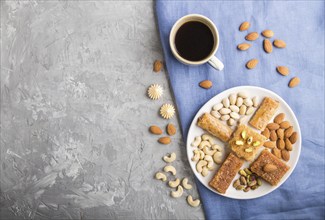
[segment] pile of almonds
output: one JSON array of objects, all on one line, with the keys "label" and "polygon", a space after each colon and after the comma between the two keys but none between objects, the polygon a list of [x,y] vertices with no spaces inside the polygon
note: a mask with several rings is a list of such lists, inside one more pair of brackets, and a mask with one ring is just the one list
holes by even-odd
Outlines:
[{"label": "pile of almonds", "polygon": [[293,144],[295,144],[298,138],[298,133],[293,130],[293,126],[291,125],[289,121],[284,121],[285,117],[285,113],[280,113],[274,118],[273,123],[269,123],[265,129],[261,134],[265,136],[269,141],[264,142],[264,146],[267,148],[272,149],[272,153],[277,157],[281,159],[281,158],[285,161],[289,161],[290,159],[290,152],[293,148]]},{"label": "pile of almonds", "polygon": [[[263,48],[266,53],[272,53],[273,49],[273,47],[279,48],[285,48],[286,44],[283,40],[277,39],[276,38],[273,42],[273,46],[272,45],[271,41],[269,39],[273,37],[275,33],[271,30],[265,30],[260,34],[265,38],[263,41]],[[244,38],[248,41],[255,41],[259,36],[258,32],[249,32]],[[286,77],[289,73],[289,69],[287,67],[283,66],[277,66],[276,69],[278,73]],[[250,60],[246,63],[246,68],[251,69],[255,68],[257,65],[259,61],[255,58]],[[298,77],[293,77],[289,82],[288,86],[291,88],[296,87],[300,82],[300,78]],[[252,45],[248,43],[244,42],[246,43],[242,43],[237,46],[238,50],[245,51],[249,49]],[[250,27],[250,23],[246,21],[240,25],[239,30],[241,31],[245,31],[249,29]]]},{"label": "pile of almonds", "polygon": [[[174,136],[172,135],[176,134],[176,128],[172,123],[168,123],[166,127],[166,131],[169,136]],[[153,126],[150,126],[149,131],[153,134],[157,135],[161,135],[163,132],[161,128],[155,125],[151,125]],[[158,140],[158,142],[162,144],[167,145],[171,143],[171,138],[167,136],[163,136],[165,137],[160,137]]]}]

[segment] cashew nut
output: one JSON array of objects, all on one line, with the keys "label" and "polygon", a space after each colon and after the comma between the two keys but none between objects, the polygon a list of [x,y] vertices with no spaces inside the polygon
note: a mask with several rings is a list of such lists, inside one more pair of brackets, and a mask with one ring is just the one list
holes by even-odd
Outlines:
[{"label": "cashew nut", "polygon": [[201,149],[199,152],[200,156],[201,161],[203,159],[204,159],[205,154]]},{"label": "cashew nut", "polygon": [[198,147],[200,147],[198,148],[202,150],[205,146],[210,147],[211,147],[211,145],[209,141],[202,141],[199,145]]},{"label": "cashew nut", "polygon": [[216,145],[212,145],[212,149],[220,152],[224,152],[224,147],[223,147],[219,145],[215,144]]},{"label": "cashew nut", "polygon": [[157,172],[155,176],[156,179],[158,180],[162,180],[164,183],[167,179],[166,175],[160,172]]},{"label": "cashew nut", "polygon": [[173,181],[169,181],[168,184],[170,187],[175,188],[180,184],[180,179],[177,178]]},{"label": "cashew nut", "polygon": [[196,164],[196,168],[199,173],[201,173],[203,169],[203,167],[207,165],[208,163],[208,162],[204,160],[201,160]]},{"label": "cashew nut", "polygon": [[200,200],[199,199],[193,200],[192,196],[190,194],[187,198],[187,201],[190,206],[195,207],[199,206],[200,204]]},{"label": "cashew nut", "polygon": [[188,183],[188,178],[183,178],[182,183],[182,184],[184,188],[190,190],[188,189],[192,189],[192,185]]},{"label": "cashew nut", "polygon": [[205,155],[204,160],[208,162],[207,166],[208,170],[212,170],[213,168],[214,161],[213,160],[212,156],[208,155]]},{"label": "cashew nut", "polygon": [[214,153],[216,154],[213,155],[213,161],[214,159],[215,163],[219,164],[222,163],[222,156],[223,156],[222,152],[218,151]]},{"label": "cashew nut", "polygon": [[202,170],[202,173],[201,173],[203,177],[207,176],[208,175],[208,171],[209,171],[207,167],[205,165]]},{"label": "cashew nut", "polygon": [[176,155],[173,151],[169,156],[164,156],[163,159],[166,163],[170,163],[174,161],[176,159]]},{"label": "cashew nut", "polygon": [[164,171],[167,172],[173,173],[171,174],[175,176],[176,175],[176,171],[175,167],[172,166],[172,165],[168,165],[164,167]]},{"label": "cashew nut", "polygon": [[191,144],[192,147],[198,147],[201,142],[202,138],[201,140],[201,136],[197,136]]},{"label": "cashew nut", "polygon": [[183,192],[183,187],[179,185],[180,186],[178,186],[176,191],[172,191],[171,194],[172,197],[174,198],[178,198],[182,196]]},{"label": "cashew nut", "polygon": [[212,155],[217,151],[215,150],[210,150],[210,148],[206,147],[205,148],[204,146],[203,151],[206,155]]},{"label": "cashew nut", "polygon": [[202,140],[207,141],[209,141],[212,146],[214,144],[213,137],[211,135],[207,134],[203,134],[202,136]]},{"label": "cashew nut", "polygon": [[193,152],[194,154],[192,158],[192,161],[198,161],[200,158],[200,152],[198,150],[194,150]]}]

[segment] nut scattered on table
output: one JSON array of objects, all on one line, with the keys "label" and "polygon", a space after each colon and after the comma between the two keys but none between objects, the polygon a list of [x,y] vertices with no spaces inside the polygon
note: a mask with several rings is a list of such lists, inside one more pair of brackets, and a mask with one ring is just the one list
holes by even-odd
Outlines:
[{"label": "nut scattered on table", "polygon": [[156,72],[160,72],[163,66],[162,61],[158,60],[155,60],[154,64],[153,65],[153,71]]},{"label": "nut scattered on table", "polygon": [[290,72],[288,67],[284,66],[277,66],[276,68],[277,72],[284,76],[285,76],[289,75]]},{"label": "nut scattered on table", "polygon": [[286,43],[282,40],[277,39],[273,41],[273,45],[278,48],[285,48],[286,47]]},{"label": "nut scattered on table", "polygon": [[288,87],[293,88],[299,85],[300,81],[300,78],[298,77],[294,77],[290,80],[289,85],[290,86]]},{"label": "nut scattered on table", "polygon": [[249,60],[246,64],[246,67],[249,69],[254,69],[257,65],[259,61],[257,60],[259,59],[253,59]]},{"label": "nut scattered on table", "polygon": [[210,89],[213,85],[213,83],[209,80],[203,80],[205,81],[201,81],[199,84],[200,87],[206,89]]},{"label": "nut scattered on table", "polygon": [[246,43],[242,43],[238,45],[237,48],[242,51],[248,50],[251,46],[251,44]]},{"label": "nut scattered on table", "polygon": [[246,40],[251,41],[255,41],[259,36],[260,35],[256,32],[252,32],[248,34],[247,34],[245,38]]},{"label": "nut scattered on table", "polygon": [[171,123],[170,123],[166,126],[166,130],[168,135],[172,136],[176,134],[176,127]]},{"label": "nut scattered on table", "polygon": [[242,23],[241,24],[239,28],[240,31],[244,31],[249,29],[250,25],[250,23],[246,21]]},{"label": "nut scattered on table", "polygon": [[158,126],[154,125],[152,126],[150,126],[149,131],[153,134],[157,135],[161,135],[163,132],[162,131]]},{"label": "nut scattered on table", "polygon": [[162,144],[167,145],[171,143],[171,141],[170,137],[162,137],[158,139],[158,142]]},{"label": "nut scattered on table", "polygon": [[265,30],[261,33],[264,37],[269,38],[273,37],[274,34],[272,30]]}]

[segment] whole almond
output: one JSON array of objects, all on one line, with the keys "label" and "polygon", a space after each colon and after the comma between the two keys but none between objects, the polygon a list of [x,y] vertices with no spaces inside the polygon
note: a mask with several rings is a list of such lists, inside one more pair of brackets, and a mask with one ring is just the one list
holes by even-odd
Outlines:
[{"label": "whole almond", "polygon": [[291,126],[290,122],[286,121],[284,121],[280,123],[280,127],[284,129],[286,129],[290,127]]},{"label": "whole almond", "polygon": [[281,155],[283,160],[285,161],[289,161],[290,159],[290,155],[289,151],[285,150],[281,150]]},{"label": "whole almond", "polygon": [[258,63],[258,59],[253,59],[249,60],[246,64],[246,67],[249,69],[251,69],[255,68]]},{"label": "whole almond", "polygon": [[276,130],[271,130],[270,135],[270,140],[272,141],[276,141],[277,139],[277,135],[275,131]]},{"label": "whole almond", "polygon": [[158,141],[159,143],[167,145],[167,144],[171,143],[171,139],[168,137],[162,137],[158,139]]},{"label": "whole almond", "polygon": [[242,51],[248,50],[251,46],[251,44],[246,43],[242,43],[238,45],[237,48]]},{"label": "whole almond", "polygon": [[272,152],[277,158],[281,158],[281,150],[277,149],[278,148],[274,148],[273,147]]},{"label": "whole almond", "polygon": [[175,134],[176,134],[176,128],[173,124],[169,123],[166,128],[167,132],[167,134],[171,136]]},{"label": "whole almond", "polygon": [[277,72],[284,76],[290,75],[289,74],[290,72],[288,67],[282,66],[277,66],[276,68]]},{"label": "whole almond", "polygon": [[265,30],[261,33],[264,37],[269,38],[273,37],[274,34],[272,30]]},{"label": "whole almond", "polygon": [[293,132],[290,138],[289,139],[292,144],[295,144],[298,138],[298,133],[297,132]]},{"label": "whole almond", "polygon": [[149,131],[153,134],[157,135],[161,135],[163,133],[161,129],[157,126],[153,125],[154,126],[150,126]]},{"label": "whole almond", "polygon": [[267,128],[265,128],[264,131],[261,132],[262,136],[263,134],[268,140],[270,137],[270,130]]},{"label": "whole almond", "polygon": [[271,141],[264,142],[264,146],[263,144],[264,147],[272,149],[276,147],[276,142],[272,141]]},{"label": "whole almond", "polygon": [[285,114],[283,113],[278,114],[276,117],[275,117],[273,121],[274,121],[274,123],[280,124],[284,119],[285,118]]},{"label": "whole almond", "polygon": [[271,53],[273,49],[272,44],[268,39],[264,39],[263,43],[263,47],[266,53]]},{"label": "whole almond", "polygon": [[288,128],[287,128],[284,133],[284,137],[287,138],[291,137],[291,136],[293,132],[293,127],[292,126]]},{"label": "whole almond", "polygon": [[298,86],[300,82],[300,78],[298,77],[293,77],[289,82],[288,86],[291,88],[293,88],[297,86],[297,84]]},{"label": "whole almond", "polygon": [[292,151],[293,148],[291,143],[289,139],[287,137],[285,140],[285,146],[286,150],[291,151]]},{"label": "whole almond", "polygon": [[285,149],[285,143],[283,139],[278,139],[276,145],[277,143],[277,148],[282,150]]},{"label": "whole almond", "polygon": [[161,61],[160,60],[156,60],[154,63],[153,67],[153,71],[156,72],[162,71],[161,70],[163,65]]},{"label": "whole almond", "polygon": [[250,23],[246,21],[242,23],[239,28],[240,31],[244,31],[248,29],[250,27]]},{"label": "whole almond", "polygon": [[268,172],[266,173],[271,172],[272,172],[278,169],[277,168],[275,165],[271,164],[266,164],[263,168],[264,172]]},{"label": "whole almond", "polygon": [[269,123],[267,126],[268,129],[271,130],[275,130],[279,128],[280,127],[279,124],[275,123]]},{"label": "whole almond", "polygon": [[257,39],[259,36],[260,35],[256,32],[252,32],[248,34],[247,34],[245,38],[245,39],[249,41],[253,41]]},{"label": "whole almond", "polygon": [[284,129],[279,128],[279,129],[276,130],[277,135],[279,139],[284,139]]},{"label": "whole almond", "polygon": [[201,81],[199,84],[199,86],[205,89],[208,89],[212,87],[213,85],[211,81],[209,80],[203,80],[205,81]]},{"label": "whole almond", "polygon": [[280,40],[276,39],[275,41],[274,39],[273,45],[278,48],[285,48],[286,47],[286,43],[282,40]]}]

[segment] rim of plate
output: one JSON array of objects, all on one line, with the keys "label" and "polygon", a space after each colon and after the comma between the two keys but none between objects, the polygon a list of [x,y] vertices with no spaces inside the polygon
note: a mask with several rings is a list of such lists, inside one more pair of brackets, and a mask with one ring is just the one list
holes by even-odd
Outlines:
[{"label": "rim of plate", "polygon": [[[295,114],[291,108],[284,99],[274,92],[270,90],[261,87],[255,86],[236,86],[238,87],[233,87],[226,90],[216,95],[210,99],[205,103],[202,106],[197,112],[192,120],[187,136],[186,141],[186,147],[188,162],[195,176],[200,182],[202,185],[214,193],[229,198],[241,200],[246,200],[259,198],[268,194],[279,188],[291,175],[295,168],[299,160],[301,152],[302,138],[300,126]],[[225,194],[222,194],[213,189],[209,186],[205,186],[207,185],[200,180],[202,179],[198,177],[198,174],[193,166],[191,162],[191,157],[189,153],[190,152],[188,149],[190,146],[190,141],[189,139],[190,133],[194,126],[198,126],[196,124],[196,120],[194,119],[198,118],[198,116],[203,110],[206,105],[210,104],[215,97],[220,96],[221,96],[226,93],[230,93],[233,90],[244,90],[247,89],[256,89],[261,91],[266,92],[274,96],[285,105],[285,106],[289,111],[293,119],[297,126],[297,131],[299,135],[299,143],[297,155],[297,158],[293,165],[290,168],[288,175],[282,180],[280,184],[270,189],[265,192],[261,192],[259,195],[250,197],[248,198],[244,198],[235,196],[231,196],[227,195],[227,191]]]}]

